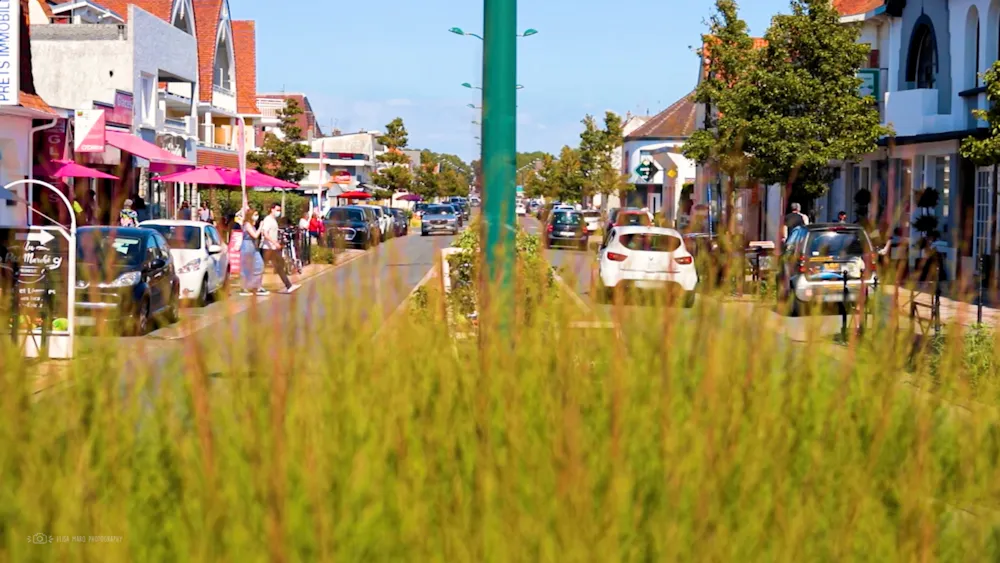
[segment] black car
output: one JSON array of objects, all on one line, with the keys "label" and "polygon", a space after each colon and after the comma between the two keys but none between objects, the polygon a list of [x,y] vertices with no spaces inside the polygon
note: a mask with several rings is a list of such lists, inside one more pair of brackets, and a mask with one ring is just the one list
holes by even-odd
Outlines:
[{"label": "black car", "polygon": [[558,246],[571,246],[586,250],[588,246],[589,237],[582,212],[577,211],[557,210],[551,213],[547,222],[545,243],[545,247]]},{"label": "black car", "polygon": [[379,236],[379,229],[376,223],[370,220],[364,208],[355,206],[331,207],[324,220],[324,224],[328,239],[328,244],[332,246],[339,240],[349,246],[366,249],[377,243]]},{"label": "black car", "polygon": [[124,334],[139,336],[149,332],[153,320],[161,318],[172,324],[179,318],[180,285],[166,239],[158,231],[143,228],[99,227],[81,227],[77,232],[76,325],[84,327],[105,323],[118,328]]},{"label": "black car", "polygon": [[374,237],[369,246],[377,245],[380,244],[383,238],[379,221],[379,218],[373,206],[362,205],[358,206],[352,206],[362,210],[366,222],[372,226],[374,230]]},{"label": "black car", "polygon": [[395,236],[404,236],[408,235],[409,220],[405,210],[396,208],[392,208],[390,211],[394,221],[395,231]]},{"label": "black car", "polygon": [[463,227],[465,219],[465,214],[463,213],[460,205],[453,203],[448,203],[444,204],[439,204],[451,208],[457,218],[458,224],[459,227]]},{"label": "black car", "polygon": [[449,199],[448,203],[456,206],[456,210],[460,212],[464,220],[470,219],[471,214],[471,210],[468,202],[465,197],[454,196]]}]

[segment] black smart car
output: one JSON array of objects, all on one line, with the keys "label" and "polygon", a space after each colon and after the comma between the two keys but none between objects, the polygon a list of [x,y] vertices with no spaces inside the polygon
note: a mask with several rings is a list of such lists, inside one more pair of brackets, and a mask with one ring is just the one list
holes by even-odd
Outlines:
[{"label": "black smart car", "polygon": [[562,210],[556,210],[551,213],[547,222],[545,240],[545,247],[560,246],[572,246],[585,251],[588,246],[589,236],[583,215],[580,211]]},{"label": "black smart car", "polygon": [[157,231],[144,228],[107,227],[81,227],[77,232],[76,324],[84,328],[106,323],[119,329],[123,334],[141,336],[150,331],[154,319],[162,319],[171,324],[179,319],[180,285],[166,239]]}]

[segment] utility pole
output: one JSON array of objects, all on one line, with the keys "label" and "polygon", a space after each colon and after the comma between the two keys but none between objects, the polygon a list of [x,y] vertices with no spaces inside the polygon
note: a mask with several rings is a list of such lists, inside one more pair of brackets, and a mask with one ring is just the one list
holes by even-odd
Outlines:
[{"label": "utility pole", "polygon": [[482,131],[483,205],[484,211],[482,240],[486,267],[481,289],[482,307],[487,314],[497,315],[497,319],[489,321],[495,326],[504,326],[513,321],[513,278],[515,267],[515,242],[516,220],[514,205],[515,195],[516,113],[516,76],[517,42],[516,16],[517,0],[484,0],[483,102]]}]

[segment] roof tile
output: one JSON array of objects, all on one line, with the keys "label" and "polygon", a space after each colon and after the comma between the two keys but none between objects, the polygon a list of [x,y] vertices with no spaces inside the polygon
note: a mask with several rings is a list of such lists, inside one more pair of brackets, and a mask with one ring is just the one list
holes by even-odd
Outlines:
[{"label": "roof tile", "polygon": [[661,112],[652,117],[641,126],[625,138],[629,140],[649,138],[657,139],[662,138],[689,138],[696,128],[696,119],[697,107],[694,100],[692,91]]},{"label": "roof tile", "polygon": [[197,154],[197,166],[216,166],[232,168],[239,168],[239,160],[238,155],[234,152],[226,152],[207,150],[203,147],[199,147]]},{"label": "roof tile", "polygon": [[133,4],[147,12],[169,23],[173,4],[173,0],[95,0],[98,4],[110,10],[123,18],[126,22],[128,18],[128,5]]},{"label": "roof tile", "polygon": [[884,0],[833,0],[833,5],[842,16],[865,14],[874,10],[884,4]]},{"label": "roof tile", "polygon": [[223,0],[195,0],[194,4],[195,20],[195,26],[197,34],[199,69],[199,100],[205,102],[211,102],[212,98],[214,59],[216,48],[216,42],[221,14]]},{"label": "roof tile", "polygon": [[257,78],[256,74],[256,38],[254,21],[233,21],[233,45],[236,56],[235,64],[237,93],[237,109],[240,114],[258,114],[256,87]]}]

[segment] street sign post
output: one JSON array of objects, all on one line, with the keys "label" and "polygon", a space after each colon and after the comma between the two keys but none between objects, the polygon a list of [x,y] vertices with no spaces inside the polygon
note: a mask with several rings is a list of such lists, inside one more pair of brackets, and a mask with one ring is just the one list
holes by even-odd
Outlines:
[{"label": "street sign post", "polygon": [[644,182],[650,182],[654,177],[657,171],[655,166],[651,160],[643,160],[637,167],[635,170],[636,175]]},{"label": "street sign post", "polygon": [[10,314],[0,321],[8,329],[27,357],[70,359],[74,354],[76,263],[76,219],[68,197],[49,183],[31,179],[12,182],[2,188],[11,192],[19,185],[40,186],[53,192],[69,211],[70,227],[56,226],[0,227],[0,310],[9,309]]}]

